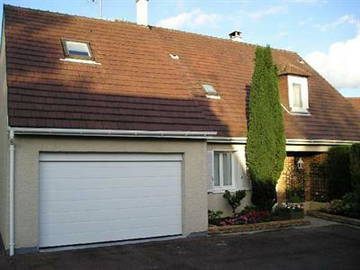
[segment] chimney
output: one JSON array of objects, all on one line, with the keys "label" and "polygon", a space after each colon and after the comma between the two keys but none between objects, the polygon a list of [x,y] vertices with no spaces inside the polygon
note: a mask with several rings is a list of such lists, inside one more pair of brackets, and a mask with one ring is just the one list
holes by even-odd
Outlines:
[{"label": "chimney", "polygon": [[137,24],[142,25],[148,26],[148,4],[149,0],[136,0],[137,18]]},{"label": "chimney", "polygon": [[236,42],[240,42],[242,41],[241,32],[239,31],[235,31],[231,33],[230,32],[229,36],[231,40]]}]

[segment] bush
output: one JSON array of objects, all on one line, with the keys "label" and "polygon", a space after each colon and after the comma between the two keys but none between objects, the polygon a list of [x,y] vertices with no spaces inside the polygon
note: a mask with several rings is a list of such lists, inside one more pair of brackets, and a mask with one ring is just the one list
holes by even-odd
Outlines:
[{"label": "bush", "polygon": [[214,225],[219,225],[221,221],[222,217],[221,217],[223,213],[222,211],[210,210],[208,210],[208,223]]},{"label": "bush", "polygon": [[232,209],[232,212],[235,217],[236,211],[236,209],[241,205],[241,201],[246,195],[246,191],[242,190],[237,191],[234,193],[233,194],[226,190],[223,196],[228,202]]},{"label": "bush", "polygon": [[360,143],[356,143],[358,144],[353,144],[350,149],[350,163],[351,181],[352,186],[355,190],[356,187],[360,185]]},{"label": "bush", "polygon": [[275,183],[274,183],[270,181],[265,182],[259,181],[252,181],[252,201],[253,203],[257,208],[259,210],[271,211],[272,207],[276,201],[276,194]]},{"label": "bush", "polygon": [[352,192],[348,193],[343,196],[342,200],[333,200],[330,204],[329,209],[328,207],[327,212],[332,213],[330,214],[342,215],[354,218],[360,218],[360,187],[357,187],[354,192]]},{"label": "bush", "polygon": [[328,157],[327,165],[326,167],[328,178],[329,197],[332,201],[332,199],[340,199],[347,193],[351,192],[352,188],[351,187],[351,178],[349,162],[350,160],[350,146],[337,146],[333,147],[329,150]]},{"label": "bush", "polygon": [[[249,97],[248,128],[246,151],[246,158],[250,176],[253,183],[253,203],[260,208],[265,209],[270,209],[269,204],[273,203],[276,198],[275,189],[275,185],[282,171],[286,155],[285,146],[285,139],[282,109],[279,96],[278,78],[277,69],[273,62],[271,51],[270,47],[257,47],[255,54],[255,65]],[[265,191],[261,190],[264,186]]]}]

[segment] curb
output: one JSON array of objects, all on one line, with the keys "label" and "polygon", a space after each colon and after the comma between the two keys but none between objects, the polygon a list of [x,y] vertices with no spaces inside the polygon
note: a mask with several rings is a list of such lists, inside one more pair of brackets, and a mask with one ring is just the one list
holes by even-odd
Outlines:
[{"label": "curb", "polygon": [[358,219],[341,216],[327,213],[322,212],[318,211],[309,211],[307,214],[310,216],[319,218],[335,222],[337,222],[352,225],[356,226],[360,226],[360,220]]}]

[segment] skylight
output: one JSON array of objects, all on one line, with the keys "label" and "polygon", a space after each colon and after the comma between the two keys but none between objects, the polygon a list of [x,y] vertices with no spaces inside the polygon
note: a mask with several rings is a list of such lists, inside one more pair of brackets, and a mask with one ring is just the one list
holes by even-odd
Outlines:
[{"label": "skylight", "polygon": [[212,85],[208,84],[202,84],[202,86],[205,91],[208,95],[217,95],[217,91],[216,90]]},{"label": "skylight", "polygon": [[84,59],[89,60],[93,60],[93,56],[90,48],[90,44],[87,42],[68,40],[62,40],[63,47],[64,51],[66,57],[71,58]]},{"label": "skylight", "polygon": [[220,99],[220,97],[217,92],[215,88],[210,84],[205,83],[201,85],[203,86],[202,87],[205,92],[206,92],[206,96],[207,98]]}]

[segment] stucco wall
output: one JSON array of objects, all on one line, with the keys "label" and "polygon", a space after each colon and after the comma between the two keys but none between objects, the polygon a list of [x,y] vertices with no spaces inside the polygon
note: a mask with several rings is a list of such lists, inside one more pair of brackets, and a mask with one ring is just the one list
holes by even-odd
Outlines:
[{"label": "stucco wall", "polygon": [[16,181],[15,188],[16,192],[15,205],[15,236],[16,248],[29,248],[38,246],[38,203],[39,177],[38,173],[39,161],[39,152],[113,152],[122,153],[126,152],[149,153],[183,153],[184,158],[183,183],[183,231],[184,235],[196,232],[202,232],[207,231],[207,187],[206,170],[207,166],[206,159],[206,141],[155,140],[110,138],[86,138],[64,137],[42,137],[20,136],[16,138]]},{"label": "stucco wall", "polygon": [[0,232],[3,239],[5,245],[8,245],[8,204],[8,181],[9,147],[8,143],[7,122],[7,95],[6,72],[5,45],[4,34],[2,40],[1,50],[0,67],[0,88],[1,86],[0,95]]},{"label": "stucco wall", "polygon": [[[207,149],[209,151],[232,151],[236,157],[236,162],[240,162],[240,166],[243,170],[244,174],[243,175],[244,179],[238,180],[244,183],[244,185],[239,186],[238,189],[250,190],[250,183],[246,171],[245,146],[244,144],[218,144],[208,144]],[[228,203],[223,197],[224,192],[217,192],[215,193],[210,191],[208,194],[208,210],[218,210],[222,211],[224,216],[228,216],[232,214],[232,210]],[[251,204],[251,191],[248,191],[246,197],[242,201],[241,206],[236,211],[241,211],[244,207]]]}]

